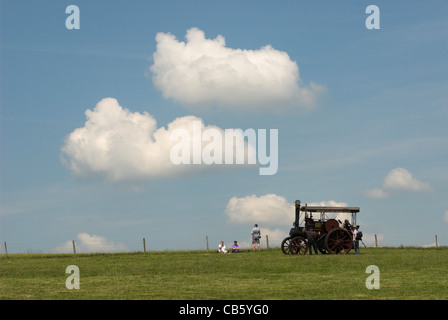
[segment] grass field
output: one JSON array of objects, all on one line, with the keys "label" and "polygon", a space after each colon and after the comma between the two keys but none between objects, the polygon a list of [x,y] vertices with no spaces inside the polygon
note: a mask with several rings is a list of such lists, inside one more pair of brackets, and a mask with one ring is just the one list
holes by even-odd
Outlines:
[{"label": "grass field", "polygon": [[[3,254],[0,258],[0,299],[25,300],[29,299],[60,300],[71,299],[106,300],[115,299],[138,300],[142,299],[159,300],[281,300],[346,299],[350,300],[393,299],[448,300],[448,248],[362,248],[362,255],[339,255],[297,256],[283,255],[279,248],[258,252],[246,252],[235,254],[220,254],[210,251],[175,251],[97,254],[62,255],[58,254],[10,254],[7,259]],[[80,273],[80,289],[66,289],[66,279],[71,275],[64,272],[69,264],[78,266]],[[368,265],[376,265],[380,272],[380,289],[366,289],[366,279],[371,275],[365,271]]]}]

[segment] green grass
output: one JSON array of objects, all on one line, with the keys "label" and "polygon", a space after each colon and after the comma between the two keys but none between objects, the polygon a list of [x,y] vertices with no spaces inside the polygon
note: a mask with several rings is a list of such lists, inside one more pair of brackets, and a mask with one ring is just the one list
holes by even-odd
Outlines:
[{"label": "green grass", "polygon": [[[360,256],[352,254],[342,255],[295,256],[283,255],[279,249],[233,254],[221,254],[203,251],[170,251],[142,253],[92,254],[67,255],[47,254],[10,254],[8,258],[0,256],[0,299],[14,299],[18,300],[35,299],[124,299],[205,300],[252,299],[256,300],[359,299],[444,299],[448,299],[448,248],[363,248]],[[68,276],[64,271],[68,265],[77,265],[80,270],[80,289],[67,290],[65,283]],[[380,289],[367,289],[365,284],[368,275],[365,268],[370,265],[378,266],[380,273]]]}]

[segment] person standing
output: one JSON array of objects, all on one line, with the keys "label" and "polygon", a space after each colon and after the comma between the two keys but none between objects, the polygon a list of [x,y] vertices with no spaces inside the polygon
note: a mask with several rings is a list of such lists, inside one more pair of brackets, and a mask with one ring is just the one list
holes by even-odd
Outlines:
[{"label": "person standing", "polygon": [[309,247],[309,254],[312,255],[312,250],[313,248],[316,255],[318,254],[318,250],[316,240],[316,235],[314,231],[310,228],[306,228],[304,232],[305,232],[307,239]]},{"label": "person standing", "polygon": [[251,230],[253,249],[254,252],[255,250],[256,245],[258,247],[258,251],[261,251],[260,247],[260,243],[261,233],[260,229],[258,228],[258,224],[255,224],[253,229]]},{"label": "person standing", "polygon": [[355,225],[353,227],[353,240],[355,252],[358,255],[360,255],[359,244],[358,234],[358,230],[359,226]]}]

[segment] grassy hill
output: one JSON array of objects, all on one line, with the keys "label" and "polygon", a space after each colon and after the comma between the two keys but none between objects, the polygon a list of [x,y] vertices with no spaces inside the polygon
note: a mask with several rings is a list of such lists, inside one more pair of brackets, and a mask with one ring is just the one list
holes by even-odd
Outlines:
[{"label": "grassy hill", "polygon": [[[8,258],[0,256],[0,299],[26,300],[31,299],[58,300],[95,299],[206,300],[302,300],[327,299],[361,300],[392,299],[448,299],[448,248],[361,248],[362,254],[297,256],[284,255],[279,249],[233,254],[220,254],[210,251],[164,251],[141,253],[80,254],[76,256],[55,254],[10,254]],[[80,272],[80,289],[67,290],[66,279],[71,275],[64,272],[69,265],[76,265]],[[370,274],[365,271],[370,264],[379,268],[380,289],[366,289],[366,280]]]}]

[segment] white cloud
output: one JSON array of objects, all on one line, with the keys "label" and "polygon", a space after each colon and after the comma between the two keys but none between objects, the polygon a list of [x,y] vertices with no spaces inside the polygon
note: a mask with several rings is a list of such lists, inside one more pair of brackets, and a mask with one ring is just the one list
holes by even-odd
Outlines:
[{"label": "white cloud", "polygon": [[448,223],[448,210],[446,211],[445,212],[443,218],[444,222]]},{"label": "white cloud", "polygon": [[396,168],[391,171],[384,179],[384,188],[393,190],[412,191],[430,191],[431,189],[428,183],[420,181],[414,178],[410,172],[405,169],[401,168]]},{"label": "white cloud", "polygon": [[[308,203],[307,205],[310,206],[317,206],[336,207],[347,207],[349,203],[342,202],[338,202],[331,200],[329,201],[325,201]],[[331,215],[331,218],[343,221],[346,219],[351,220],[351,213],[339,213]]]},{"label": "white cloud", "polygon": [[380,199],[384,198],[388,196],[387,192],[380,188],[372,188],[374,189],[369,189],[364,191],[364,193],[367,197],[375,199]]},{"label": "white cloud", "polygon": [[348,206],[348,204],[344,202],[338,202],[331,200],[330,201],[326,201],[316,202],[307,203],[308,206],[320,206],[337,207],[344,207]]},{"label": "white cloud", "polygon": [[367,197],[379,199],[384,198],[398,192],[413,192],[432,191],[432,189],[428,183],[419,180],[413,177],[413,175],[407,170],[403,168],[395,168],[390,171],[388,175],[384,179],[383,188],[376,188],[365,190],[364,193]]},{"label": "white cloud", "polygon": [[325,89],[319,85],[312,83],[307,87],[302,86],[297,63],[291,60],[287,53],[275,49],[268,45],[257,50],[235,49],[226,47],[224,36],[219,35],[214,39],[206,39],[203,31],[197,28],[190,28],[186,34],[186,42],[179,41],[172,35],[168,33],[160,33],[156,34],[157,49],[153,56],[154,63],[150,68],[153,74],[153,81],[157,88],[162,91],[164,97],[176,100],[190,108],[206,108],[213,105],[229,109],[234,108],[239,111],[244,110],[256,112],[263,111],[277,111],[291,107],[306,110],[313,108],[318,98]]},{"label": "white cloud", "polygon": [[[87,233],[79,233],[77,236],[78,241],[75,241],[75,247],[77,253],[84,252],[119,252],[128,251],[128,248],[124,244],[120,243],[116,243],[103,237],[96,235],[90,235]],[[54,249],[55,252],[61,252],[68,253],[73,252],[73,244],[70,240],[59,246]]]},{"label": "white cloud", "polygon": [[[289,203],[285,197],[274,194],[267,194],[260,196],[252,195],[240,198],[236,197],[232,197],[228,202],[225,212],[229,219],[229,222],[240,224],[258,224],[262,227],[271,228],[275,226],[291,226],[295,218],[295,207],[294,203]],[[347,206],[347,203],[330,200],[331,201],[325,201],[308,203],[309,206],[327,206],[340,207]]]},{"label": "white cloud", "polygon": [[290,225],[294,219],[294,205],[289,203],[284,197],[273,194],[267,194],[259,197],[255,195],[252,195],[240,198],[236,197],[232,197],[228,202],[225,213],[228,217],[230,222],[241,224],[256,224],[254,223],[269,225]]},{"label": "white cloud", "polygon": [[[148,113],[133,112],[119,105],[118,101],[113,98],[105,98],[98,103],[93,110],[87,110],[85,114],[87,119],[83,127],[76,129],[66,137],[62,150],[62,160],[70,169],[75,176],[86,178],[97,176],[101,177],[108,181],[135,181],[164,176],[170,176],[202,169],[208,165],[174,165],[170,158],[171,147],[179,143],[170,139],[172,133],[181,128],[191,135],[191,147],[193,143],[193,123],[200,123],[200,130],[215,129],[224,136],[224,130],[214,126],[205,126],[201,118],[193,116],[186,116],[177,118],[165,127],[158,128],[156,120]],[[250,154],[255,152],[253,147],[245,142],[242,135],[236,138],[241,144],[235,143],[235,147],[243,148]],[[215,141],[201,142],[201,151],[206,147],[210,147]],[[234,148],[234,157],[237,154]]]}]

